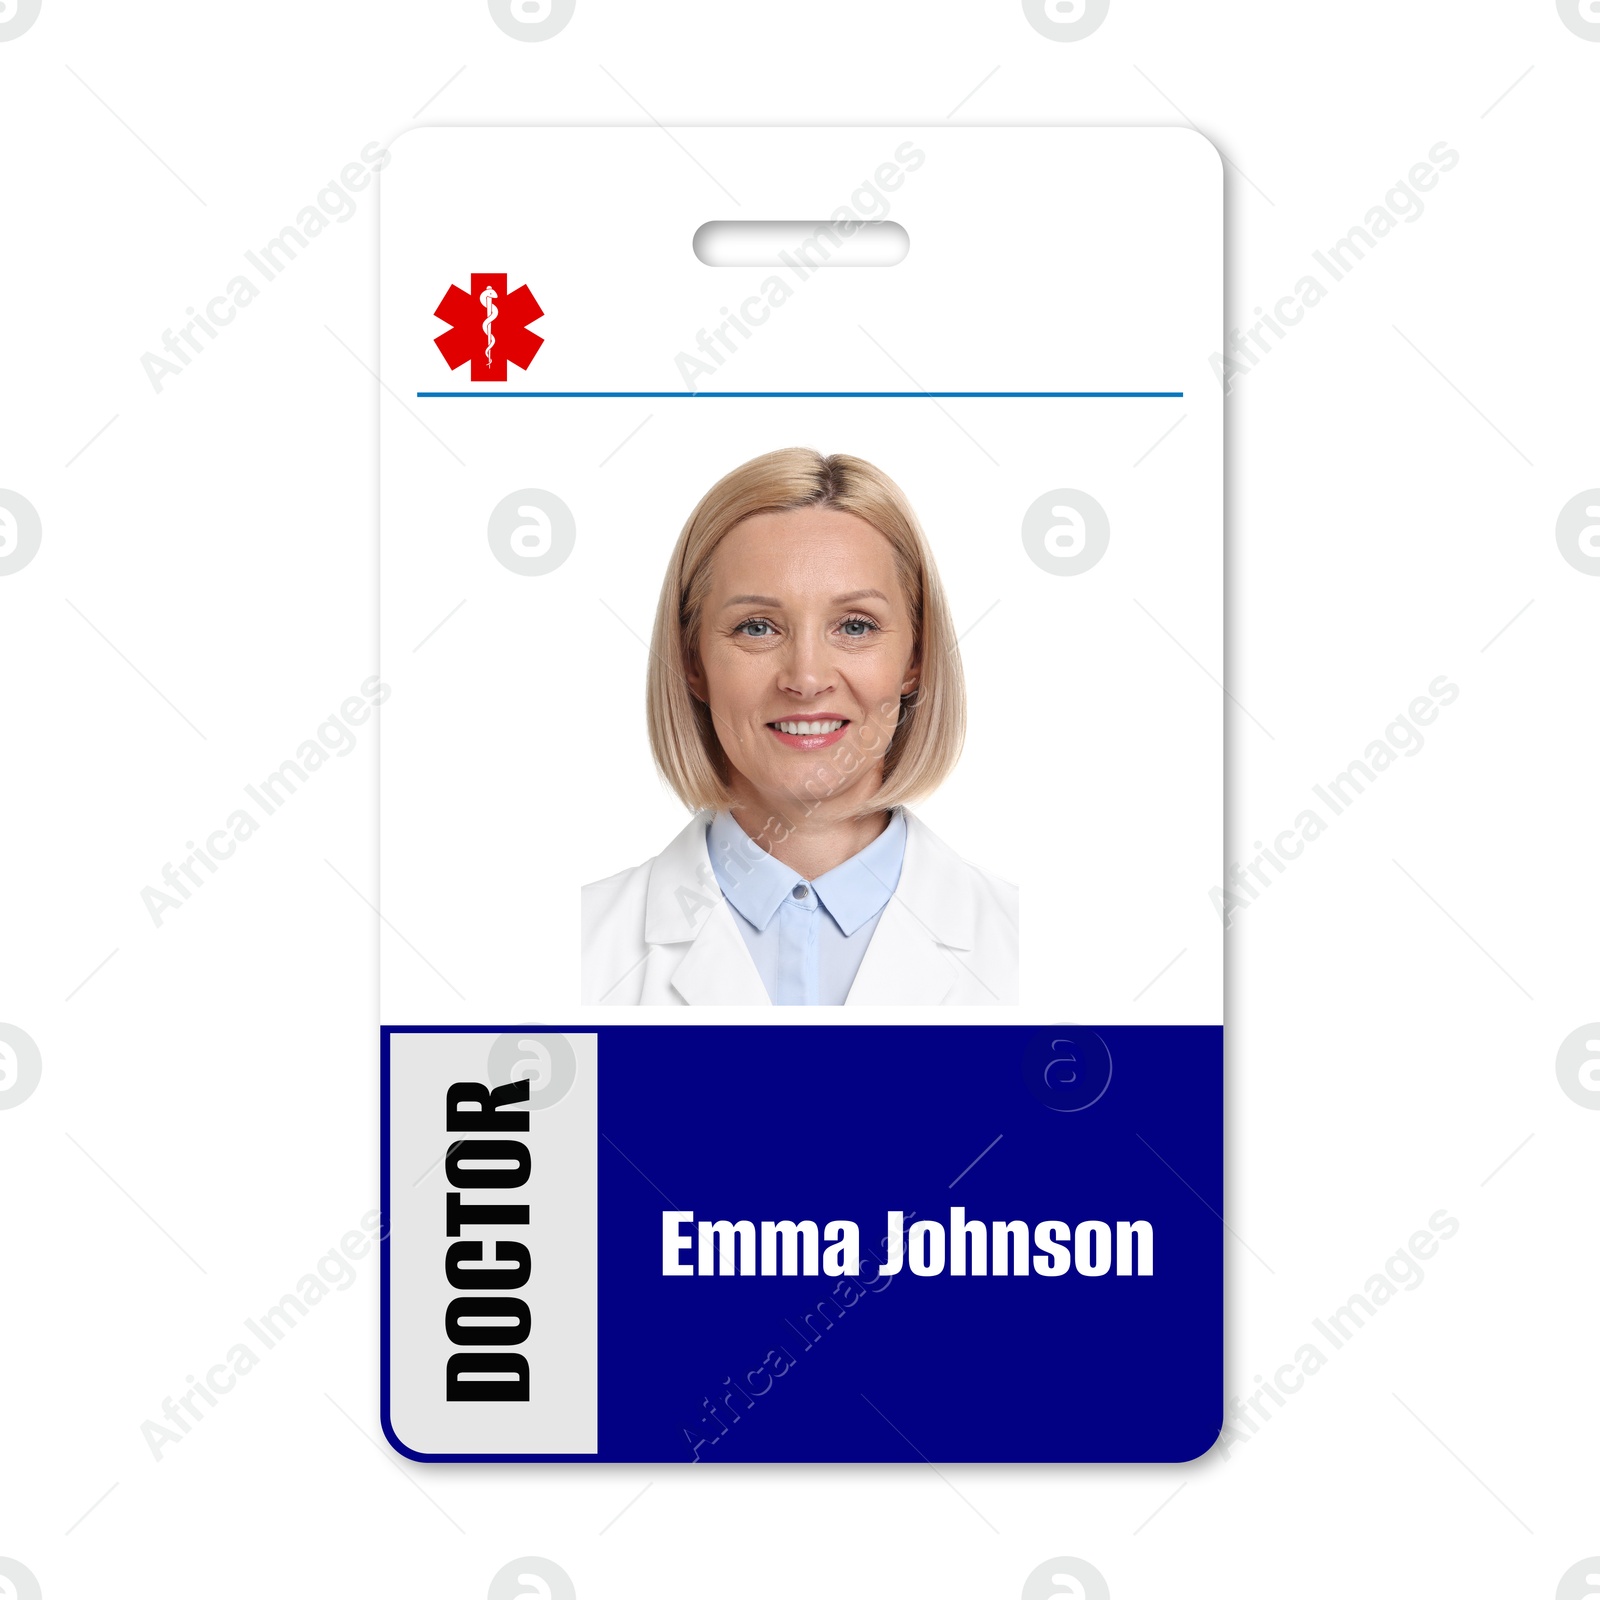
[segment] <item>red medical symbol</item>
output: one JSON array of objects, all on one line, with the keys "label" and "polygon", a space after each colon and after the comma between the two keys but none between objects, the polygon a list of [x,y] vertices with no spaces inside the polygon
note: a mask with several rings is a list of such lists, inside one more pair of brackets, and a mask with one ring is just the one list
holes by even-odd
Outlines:
[{"label": "red medical symbol", "polygon": [[544,341],[526,326],[544,315],[526,284],[509,294],[507,274],[473,273],[470,280],[470,293],[453,284],[436,308],[435,316],[452,324],[450,331],[435,338],[435,343],[452,370],[470,361],[472,382],[505,380],[508,360],[525,371]]}]

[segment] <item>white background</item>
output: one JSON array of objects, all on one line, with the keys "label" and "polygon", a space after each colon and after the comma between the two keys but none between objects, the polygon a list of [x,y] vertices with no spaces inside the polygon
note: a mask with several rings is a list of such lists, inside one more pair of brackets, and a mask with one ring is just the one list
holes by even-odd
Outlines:
[{"label": "white background", "polygon": [[[955,129],[681,130],[717,183],[649,128],[421,130],[397,141],[381,181],[382,379],[398,397],[382,428],[380,662],[385,684],[380,781],[381,1017],[386,1024],[772,1021],[771,1007],[631,1012],[579,1008],[579,890],[662,851],[689,816],[654,771],[645,734],[644,687],[656,600],[680,527],[712,484],[742,462],[785,444],[862,455],[899,483],[922,522],[950,600],[969,697],[969,741],[952,777],[915,810],[955,852],[1021,889],[1020,1022],[1216,1024],[1222,1020],[1223,922],[1194,881],[1217,874],[1222,830],[1222,714],[1216,687],[1198,670],[1172,679],[1183,649],[1219,659],[1222,633],[1221,390],[1207,366],[1222,316],[1222,169],[1215,150],[1189,130]],[[497,260],[534,281],[545,342],[532,367],[482,391],[667,391],[676,398],[451,400],[420,396],[476,388],[433,347],[444,287]],[[912,240],[906,262],[883,269],[708,269],[691,246],[708,215],[826,218],[851,199],[857,216],[887,203]],[[1063,486],[1094,495],[1112,528],[1107,552],[1085,573],[1050,572],[1030,556],[1020,529],[1030,507]],[[577,529],[572,553],[551,571],[517,572],[491,552],[490,512],[525,487],[562,498]],[[792,292],[690,397],[674,358],[773,277]],[[1178,391],[1182,399],[741,399],[750,391]],[[949,1012],[899,1009],[884,1020],[949,1022]],[[824,1008],[803,1020],[863,1021],[860,1009]],[[887,161],[892,189],[861,191]]]},{"label": "white background", "polygon": [[[1547,3],[1340,8],[1114,2],[1102,28],[1076,44],[1045,39],[1020,8],[580,4],[559,37],[525,45],[497,28],[486,7],[138,8],[45,1],[37,24],[0,48],[4,213],[0,482],[40,511],[41,553],[0,585],[6,841],[0,1018],[37,1041],[44,1075],[31,1099],[0,1113],[0,1215],[5,1216],[0,1552],[30,1568],[45,1595],[478,1595],[519,1555],[558,1561],[582,1596],[1018,1594],[1030,1570],[1057,1553],[1092,1561],[1116,1596],[1554,1595],[1566,1569],[1595,1552],[1594,1159],[1600,1116],[1560,1092],[1553,1058],[1568,1033],[1596,1019],[1594,643],[1600,581],[1562,560],[1553,533],[1559,508],[1596,483],[1594,102],[1600,54]],[[1249,1443],[1184,1468],[759,1470],[417,1468],[377,1441],[375,1267],[370,1258],[158,1463],[139,1432],[375,1204],[373,742],[332,763],[159,930],[138,894],[374,671],[375,231],[372,205],[327,233],[160,396],[138,360],[370,141],[390,138],[422,109],[422,121],[1196,122],[1229,157],[1230,323],[1279,298],[1442,138],[1461,163],[1230,395],[1230,692],[1230,859],[1282,827],[1441,672],[1462,688],[1418,755],[1394,767],[1230,928],[1228,1394],[1250,1393],[1443,1206],[1461,1230]],[[1092,1383],[1066,1345],[995,1374],[995,1404],[1024,1407],[1037,1383]],[[1172,659],[1174,689],[1222,662]]]}]

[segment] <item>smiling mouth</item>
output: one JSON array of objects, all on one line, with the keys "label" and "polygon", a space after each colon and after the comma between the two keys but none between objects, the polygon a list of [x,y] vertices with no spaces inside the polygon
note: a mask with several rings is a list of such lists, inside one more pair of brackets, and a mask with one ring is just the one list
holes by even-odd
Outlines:
[{"label": "smiling mouth", "polygon": [[850,724],[848,719],[833,717],[804,719],[782,719],[765,724],[785,746],[799,750],[815,750],[831,745],[841,738]]}]

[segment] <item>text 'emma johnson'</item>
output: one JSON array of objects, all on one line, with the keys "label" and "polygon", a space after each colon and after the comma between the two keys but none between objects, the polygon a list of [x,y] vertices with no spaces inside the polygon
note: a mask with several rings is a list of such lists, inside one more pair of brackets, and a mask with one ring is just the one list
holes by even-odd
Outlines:
[{"label": "text 'emma johnson'", "polygon": [[[963,1207],[951,1207],[949,1225],[923,1219],[906,1228],[904,1211],[888,1211],[884,1242],[886,1259],[878,1268],[879,1276],[893,1276],[908,1266],[913,1276],[1022,1275],[1147,1276],[1153,1275],[1153,1227],[1148,1221],[1084,1221],[1070,1227],[1065,1221],[968,1221]],[[819,1225],[814,1221],[695,1220],[693,1211],[662,1212],[662,1271],[665,1276],[758,1275],[854,1277],[860,1274],[860,1229],[855,1222],[844,1218]]]}]

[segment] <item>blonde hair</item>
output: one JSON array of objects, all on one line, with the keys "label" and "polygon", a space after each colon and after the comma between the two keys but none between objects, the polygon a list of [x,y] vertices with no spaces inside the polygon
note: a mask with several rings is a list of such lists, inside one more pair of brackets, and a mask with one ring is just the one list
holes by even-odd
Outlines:
[{"label": "blonde hair", "polygon": [[897,726],[883,757],[883,782],[865,809],[883,810],[930,793],[947,776],[959,756],[965,733],[965,688],[951,615],[926,538],[904,493],[883,472],[860,458],[794,446],[759,456],[728,473],[705,494],[684,525],[667,568],[655,618],[647,690],[648,727],[653,756],[666,782],[690,809],[726,810],[730,802],[729,763],[714,729],[709,707],[691,692],[688,674],[695,664],[702,609],[710,586],[711,562],[720,543],[733,528],[752,515],[823,506],[856,515],[889,541],[913,626],[913,659],[919,673],[916,690],[901,697]]}]

